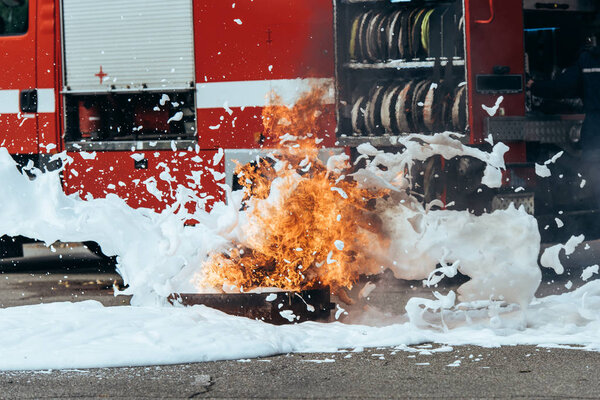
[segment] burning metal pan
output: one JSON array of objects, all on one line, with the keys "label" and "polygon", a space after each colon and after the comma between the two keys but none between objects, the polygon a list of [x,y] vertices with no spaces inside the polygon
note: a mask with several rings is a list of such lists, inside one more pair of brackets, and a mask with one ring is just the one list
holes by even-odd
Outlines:
[{"label": "burning metal pan", "polygon": [[203,305],[213,308],[231,315],[247,317],[278,325],[296,323],[308,321],[329,321],[331,310],[335,309],[335,303],[330,303],[330,288],[324,288],[293,292],[289,291],[254,293],[174,293],[167,298],[171,304],[180,303],[186,306]]}]

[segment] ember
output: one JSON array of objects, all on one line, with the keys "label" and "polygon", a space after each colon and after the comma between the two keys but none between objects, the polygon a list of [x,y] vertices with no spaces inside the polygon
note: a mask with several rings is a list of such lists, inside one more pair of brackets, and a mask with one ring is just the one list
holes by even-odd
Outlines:
[{"label": "ember", "polygon": [[317,88],[303,97],[292,107],[286,107],[275,101],[263,111],[265,137],[279,138],[279,147],[269,159],[261,159],[257,162],[238,167],[239,182],[245,189],[246,222],[241,228],[241,239],[225,252],[212,254],[203,267],[197,282],[200,287],[235,288],[239,291],[247,291],[259,287],[272,287],[290,291],[298,291],[329,286],[337,294],[344,288],[351,288],[361,274],[380,272],[380,265],[373,243],[386,247],[387,240],[381,229],[381,222],[374,212],[375,200],[388,194],[385,190],[367,190],[359,187],[353,179],[345,175],[349,167],[346,154],[331,156],[325,165],[318,157],[318,141],[315,134],[319,124],[320,110],[325,89]]}]

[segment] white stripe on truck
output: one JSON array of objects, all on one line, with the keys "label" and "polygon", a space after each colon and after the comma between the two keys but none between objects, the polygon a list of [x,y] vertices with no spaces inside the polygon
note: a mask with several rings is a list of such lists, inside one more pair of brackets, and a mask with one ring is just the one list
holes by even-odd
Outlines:
[{"label": "white stripe on truck", "polygon": [[55,112],[56,107],[55,106],[55,96],[54,89],[37,89],[38,95],[38,107],[37,113],[51,113]]},{"label": "white stripe on truck", "polygon": [[[16,114],[20,113],[20,90],[13,89],[9,90],[0,90],[0,114]],[[38,113],[52,113],[56,111],[55,102],[55,94],[54,89],[49,89],[37,89],[38,103]]]},{"label": "white stripe on truck", "polygon": [[289,105],[294,104],[301,94],[309,91],[313,85],[318,86],[327,86],[329,90],[325,100],[327,104],[334,104],[334,95],[333,78],[307,78],[305,79],[288,79],[268,80],[246,81],[236,81],[201,83],[196,83],[197,109],[232,107],[262,107],[266,106],[271,92],[281,97],[284,104]]},{"label": "white stripe on truck", "polygon": [[[262,80],[258,81],[236,81],[201,83],[196,84],[197,109],[232,107],[262,107],[267,106],[271,92],[278,95],[286,105],[292,105],[304,93],[308,92],[313,86],[328,87],[325,104],[334,104],[334,95],[333,78],[301,78],[295,79]],[[0,114],[16,114],[20,112],[19,96],[20,90],[0,90]],[[38,113],[51,113],[56,111],[54,89],[42,88],[38,89]]]},{"label": "white stripe on truck", "polygon": [[19,90],[0,90],[0,114],[6,114],[19,113]]}]

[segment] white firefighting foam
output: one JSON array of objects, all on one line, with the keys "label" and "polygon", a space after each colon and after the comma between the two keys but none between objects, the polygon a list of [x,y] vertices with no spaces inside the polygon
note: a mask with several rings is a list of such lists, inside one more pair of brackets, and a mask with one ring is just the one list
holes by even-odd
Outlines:
[{"label": "white firefighting foam", "polygon": [[[185,227],[183,222],[194,215],[190,215],[181,204],[185,204],[190,198],[189,189],[177,188],[177,202],[160,214],[148,209],[131,209],[123,200],[112,194],[103,199],[92,199],[84,201],[75,196],[65,196],[59,177],[59,171],[44,173],[37,172],[36,180],[29,180],[26,175],[19,173],[6,149],[0,148],[0,180],[5,187],[1,195],[0,232],[10,235],[22,235],[44,241],[49,245],[58,240],[67,241],[94,241],[101,244],[103,252],[108,255],[118,255],[118,271],[129,286],[125,294],[137,294],[133,300],[134,304],[150,304],[173,291],[172,280],[188,263],[199,265],[208,251],[224,243],[225,239],[217,233],[225,220],[216,212],[215,225],[201,224],[193,228]],[[184,209],[175,213],[176,208]],[[205,220],[204,215],[196,216]]]},{"label": "white firefighting foam", "polygon": [[[541,273],[537,265],[540,239],[536,220],[522,209],[518,210],[513,207],[477,217],[466,211],[429,211],[409,196],[402,200],[394,199],[395,206],[382,205],[384,229],[390,233],[391,243],[388,264],[398,279],[426,279],[438,263],[445,267],[438,271],[447,275],[449,266],[468,276],[472,279],[458,289],[459,300],[470,301],[495,299],[519,304],[524,308],[532,299],[541,279]],[[364,186],[377,185],[397,190],[411,186],[407,179],[399,183],[394,183],[400,172],[411,167],[414,161],[426,159],[438,153],[448,160],[459,155],[466,155],[480,159],[487,164],[482,182],[490,187],[499,187],[501,183],[500,169],[504,168],[503,154],[509,149],[503,144],[498,142],[490,153],[463,145],[457,140],[461,136],[449,133],[431,136],[425,135],[411,135],[398,139],[407,150],[397,154],[384,153],[368,145],[360,145],[359,153],[373,157],[363,169],[354,174],[355,179]]]},{"label": "white firefighting foam", "polygon": [[[511,208],[478,217],[468,213],[447,210],[431,211],[406,197],[393,207],[382,203],[384,227],[390,235],[391,251],[382,256],[398,278],[427,280],[433,286],[444,276],[454,276],[458,270],[472,279],[458,289],[458,305],[455,293],[433,293],[435,299],[412,298],[406,306],[407,313],[392,319],[376,321],[375,326],[334,323],[307,323],[278,327],[238,317],[229,316],[202,306],[186,308],[168,306],[163,298],[171,292],[193,290],[192,278],[209,252],[225,248],[237,235],[246,215],[240,210],[241,194],[228,192],[228,203],[216,205],[211,213],[200,212],[190,215],[183,206],[193,194],[179,188],[177,204],[160,214],[144,209],[132,210],[116,196],[85,201],[63,194],[58,172],[39,174],[33,181],[18,172],[6,149],[0,149],[0,178],[5,190],[0,193],[0,234],[22,235],[39,239],[51,244],[55,241],[97,241],[107,255],[118,255],[118,270],[129,287],[124,293],[133,294],[132,307],[104,307],[96,302],[42,304],[0,310],[0,331],[3,335],[0,351],[0,369],[76,368],[190,362],[263,356],[288,352],[331,351],[342,348],[377,346],[401,346],[428,341],[453,345],[468,344],[487,346],[522,344],[578,344],[593,350],[600,350],[597,332],[600,327],[600,281],[593,281],[570,293],[539,299],[533,297],[542,277],[537,263],[540,241],[536,220],[521,209]],[[483,183],[492,187],[499,186],[505,146],[498,143],[489,154],[462,145],[455,135],[447,133],[433,136],[415,135],[401,139],[407,151],[397,154],[382,153],[367,145],[358,149],[372,161],[354,176],[364,186],[387,187],[405,196],[408,179],[397,175],[413,162],[439,153],[447,158],[463,154],[479,158],[488,163]],[[184,227],[182,222],[191,218],[201,222],[193,227]]]}]

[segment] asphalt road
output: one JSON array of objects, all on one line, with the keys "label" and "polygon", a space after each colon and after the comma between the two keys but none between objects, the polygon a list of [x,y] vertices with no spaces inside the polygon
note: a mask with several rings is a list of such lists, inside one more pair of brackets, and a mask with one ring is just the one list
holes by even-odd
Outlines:
[{"label": "asphalt road", "polygon": [[[573,350],[543,349],[522,346],[491,349],[471,347],[456,348],[452,351],[425,355],[426,347],[420,353],[409,353],[388,348],[366,350],[360,353],[311,354],[293,354],[261,359],[149,367],[0,373],[0,398],[142,398],[382,398],[600,398],[600,354]],[[457,360],[462,361],[458,367],[449,367]]]},{"label": "asphalt road", "polygon": [[[440,345],[424,344],[406,351],[390,348],[370,349],[319,354],[284,354],[271,358],[162,366],[76,370],[0,372],[0,399],[27,398],[338,398],[600,398],[600,353],[561,349],[550,349],[522,346],[489,349],[463,346],[438,352]],[[94,257],[41,257],[0,265],[0,308],[46,302],[94,299],[111,306],[128,304],[129,298],[113,295],[113,285],[122,285],[120,277]],[[376,291],[372,293],[373,304],[401,311],[406,300],[415,295],[424,296],[427,292],[416,282],[395,281],[389,277],[379,278]],[[592,242],[592,248],[584,252],[578,251],[565,261],[568,270],[561,277],[546,272],[538,296],[563,292],[567,281],[572,280],[574,287],[581,283],[577,278],[581,265],[589,265],[600,249],[600,244]],[[458,285],[459,280],[447,284]]]}]

